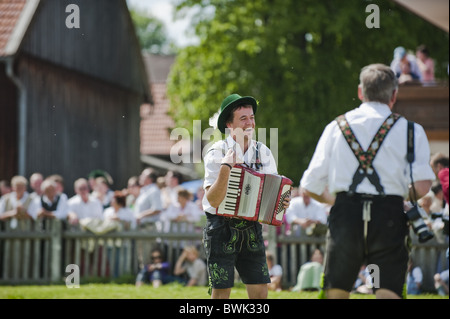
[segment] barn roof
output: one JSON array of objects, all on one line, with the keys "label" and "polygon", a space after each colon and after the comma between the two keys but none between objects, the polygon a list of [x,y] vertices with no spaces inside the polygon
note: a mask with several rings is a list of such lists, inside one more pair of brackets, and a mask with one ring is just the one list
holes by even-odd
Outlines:
[{"label": "barn roof", "polygon": [[0,57],[4,57],[16,54],[16,53],[26,31],[39,3],[39,0],[2,0],[0,3]]},{"label": "barn roof", "polygon": [[168,114],[170,102],[167,96],[167,90],[166,83],[170,69],[175,60],[175,56],[168,56],[143,53],[144,60],[150,80],[151,91],[154,103],[154,107],[152,111],[149,105],[145,104],[141,106],[141,153],[148,155],[169,155],[171,148],[176,141],[170,140],[170,130],[174,128],[174,121]]},{"label": "barn roof", "polygon": [[79,0],[75,3],[79,6],[80,13],[81,27],[76,29],[67,27],[66,23],[67,13],[67,7],[71,1],[67,0],[0,0],[0,61],[13,58],[24,53],[67,69],[82,73],[87,75],[144,95],[146,100],[151,102],[148,79],[141,53],[141,48],[125,0]]}]

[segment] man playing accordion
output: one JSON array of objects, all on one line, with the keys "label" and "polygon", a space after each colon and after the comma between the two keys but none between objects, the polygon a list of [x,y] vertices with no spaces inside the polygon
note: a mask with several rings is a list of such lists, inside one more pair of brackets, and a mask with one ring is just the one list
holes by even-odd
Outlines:
[{"label": "man playing accordion", "polygon": [[[238,271],[241,279],[246,286],[249,298],[255,298],[260,299],[267,298],[268,290],[267,285],[270,281],[262,232],[262,226],[259,222],[221,216],[216,214],[217,209],[224,199],[226,195],[231,170],[237,163],[264,174],[277,174],[277,167],[272,153],[269,148],[262,143],[252,139],[255,127],[255,115],[257,108],[257,101],[252,97],[243,97],[237,94],[232,94],[223,100],[217,122],[217,126],[222,133],[230,133],[227,138],[213,144],[204,157],[205,173],[204,183],[205,195],[202,203],[207,219],[203,239],[207,260],[208,272],[212,299],[225,299],[229,298],[234,282],[234,267]],[[284,208],[289,207],[290,197],[288,196],[283,202]]]}]

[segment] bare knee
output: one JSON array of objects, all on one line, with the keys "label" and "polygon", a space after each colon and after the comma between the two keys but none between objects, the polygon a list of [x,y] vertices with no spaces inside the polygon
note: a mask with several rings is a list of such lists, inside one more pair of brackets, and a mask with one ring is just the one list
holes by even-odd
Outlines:
[{"label": "bare knee", "polygon": [[231,291],[231,288],[221,289],[217,289],[213,288],[212,290],[211,299],[229,299]]},{"label": "bare knee", "polygon": [[249,299],[267,299],[268,295],[268,285],[266,284],[248,284],[246,286]]}]

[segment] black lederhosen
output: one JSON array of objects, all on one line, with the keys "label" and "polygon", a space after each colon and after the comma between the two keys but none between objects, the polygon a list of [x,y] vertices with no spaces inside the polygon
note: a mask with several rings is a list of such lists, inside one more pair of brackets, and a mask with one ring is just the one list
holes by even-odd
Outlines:
[{"label": "black lederhosen", "polygon": [[[403,198],[399,196],[374,196],[358,194],[350,196],[345,193],[339,193],[329,215],[329,228],[325,261],[323,289],[337,288],[350,292],[354,284],[361,266],[373,264],[379,268],[379,288],[389,289],[403,298],[405,285],[410,242],[406,215],[403,209]],[[367,223],[367,231],[365,236],[363,216],[363,210],[364,202],[370,202],[370,219]]]},{"label": "black lederhosen", "polygon": [[244,284],[263,284],[270,283],[270,279],[265,252],[265,247],[262,234],[262,225],[258,222],[249,221],[242,219],[230,218],[206,213],[207,221],[204,231],[203,241],[206,254],[209,279],[212,288],[220,289],[231,288],[234,284],[234,267],[237,270],[241,279]]}]

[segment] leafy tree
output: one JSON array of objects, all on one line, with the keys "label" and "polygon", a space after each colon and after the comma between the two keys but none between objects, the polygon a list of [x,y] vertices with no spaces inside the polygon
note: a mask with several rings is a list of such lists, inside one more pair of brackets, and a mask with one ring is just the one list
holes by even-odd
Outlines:
[{"label": "leafy tree", "polygon": [[174,44],[168,40],[167,32],[164,25],[162,21],[150,15],[146,15],[137,9],[130,9],[130,12],[135,29],[142,49],[150,52],[156,54],[166,54],[173,53],[175,50]]},{"label": "leafy tree", "polygon": [[209,127],[208,118],[218,111],[221,101],[229,94],[253,95],[260,103],[256,116],[258,128],[278,128],[278,155],[279,172],[291,178],[298,183],[310,160],[316,144],[325,125],[338,115],[358,106],[357,89],[359,72],[364,65],[377,62],[390,64],[394,48],[400,45],[413,51],[420,43],[426,43],[437,62],[436,76],[448,77],[446,70],[448,63],[448,34],[399,7],[391,1],[386,0],[374,1],[380,8],[380,28],[367,28],[365,22],[369,14],[365,10],[370,1],[352,0],[323,0],[256,0],[252,1],[186,0],[179,3],[178,10],[188,7],[198,6],[208,13],[197,17],[196,32],[201,44],[180,50],[170,76],[169,87],[169,96],[171,100],[171,113],[178,127],[192,128],[193,120],[202,120],[202,129]]}]

